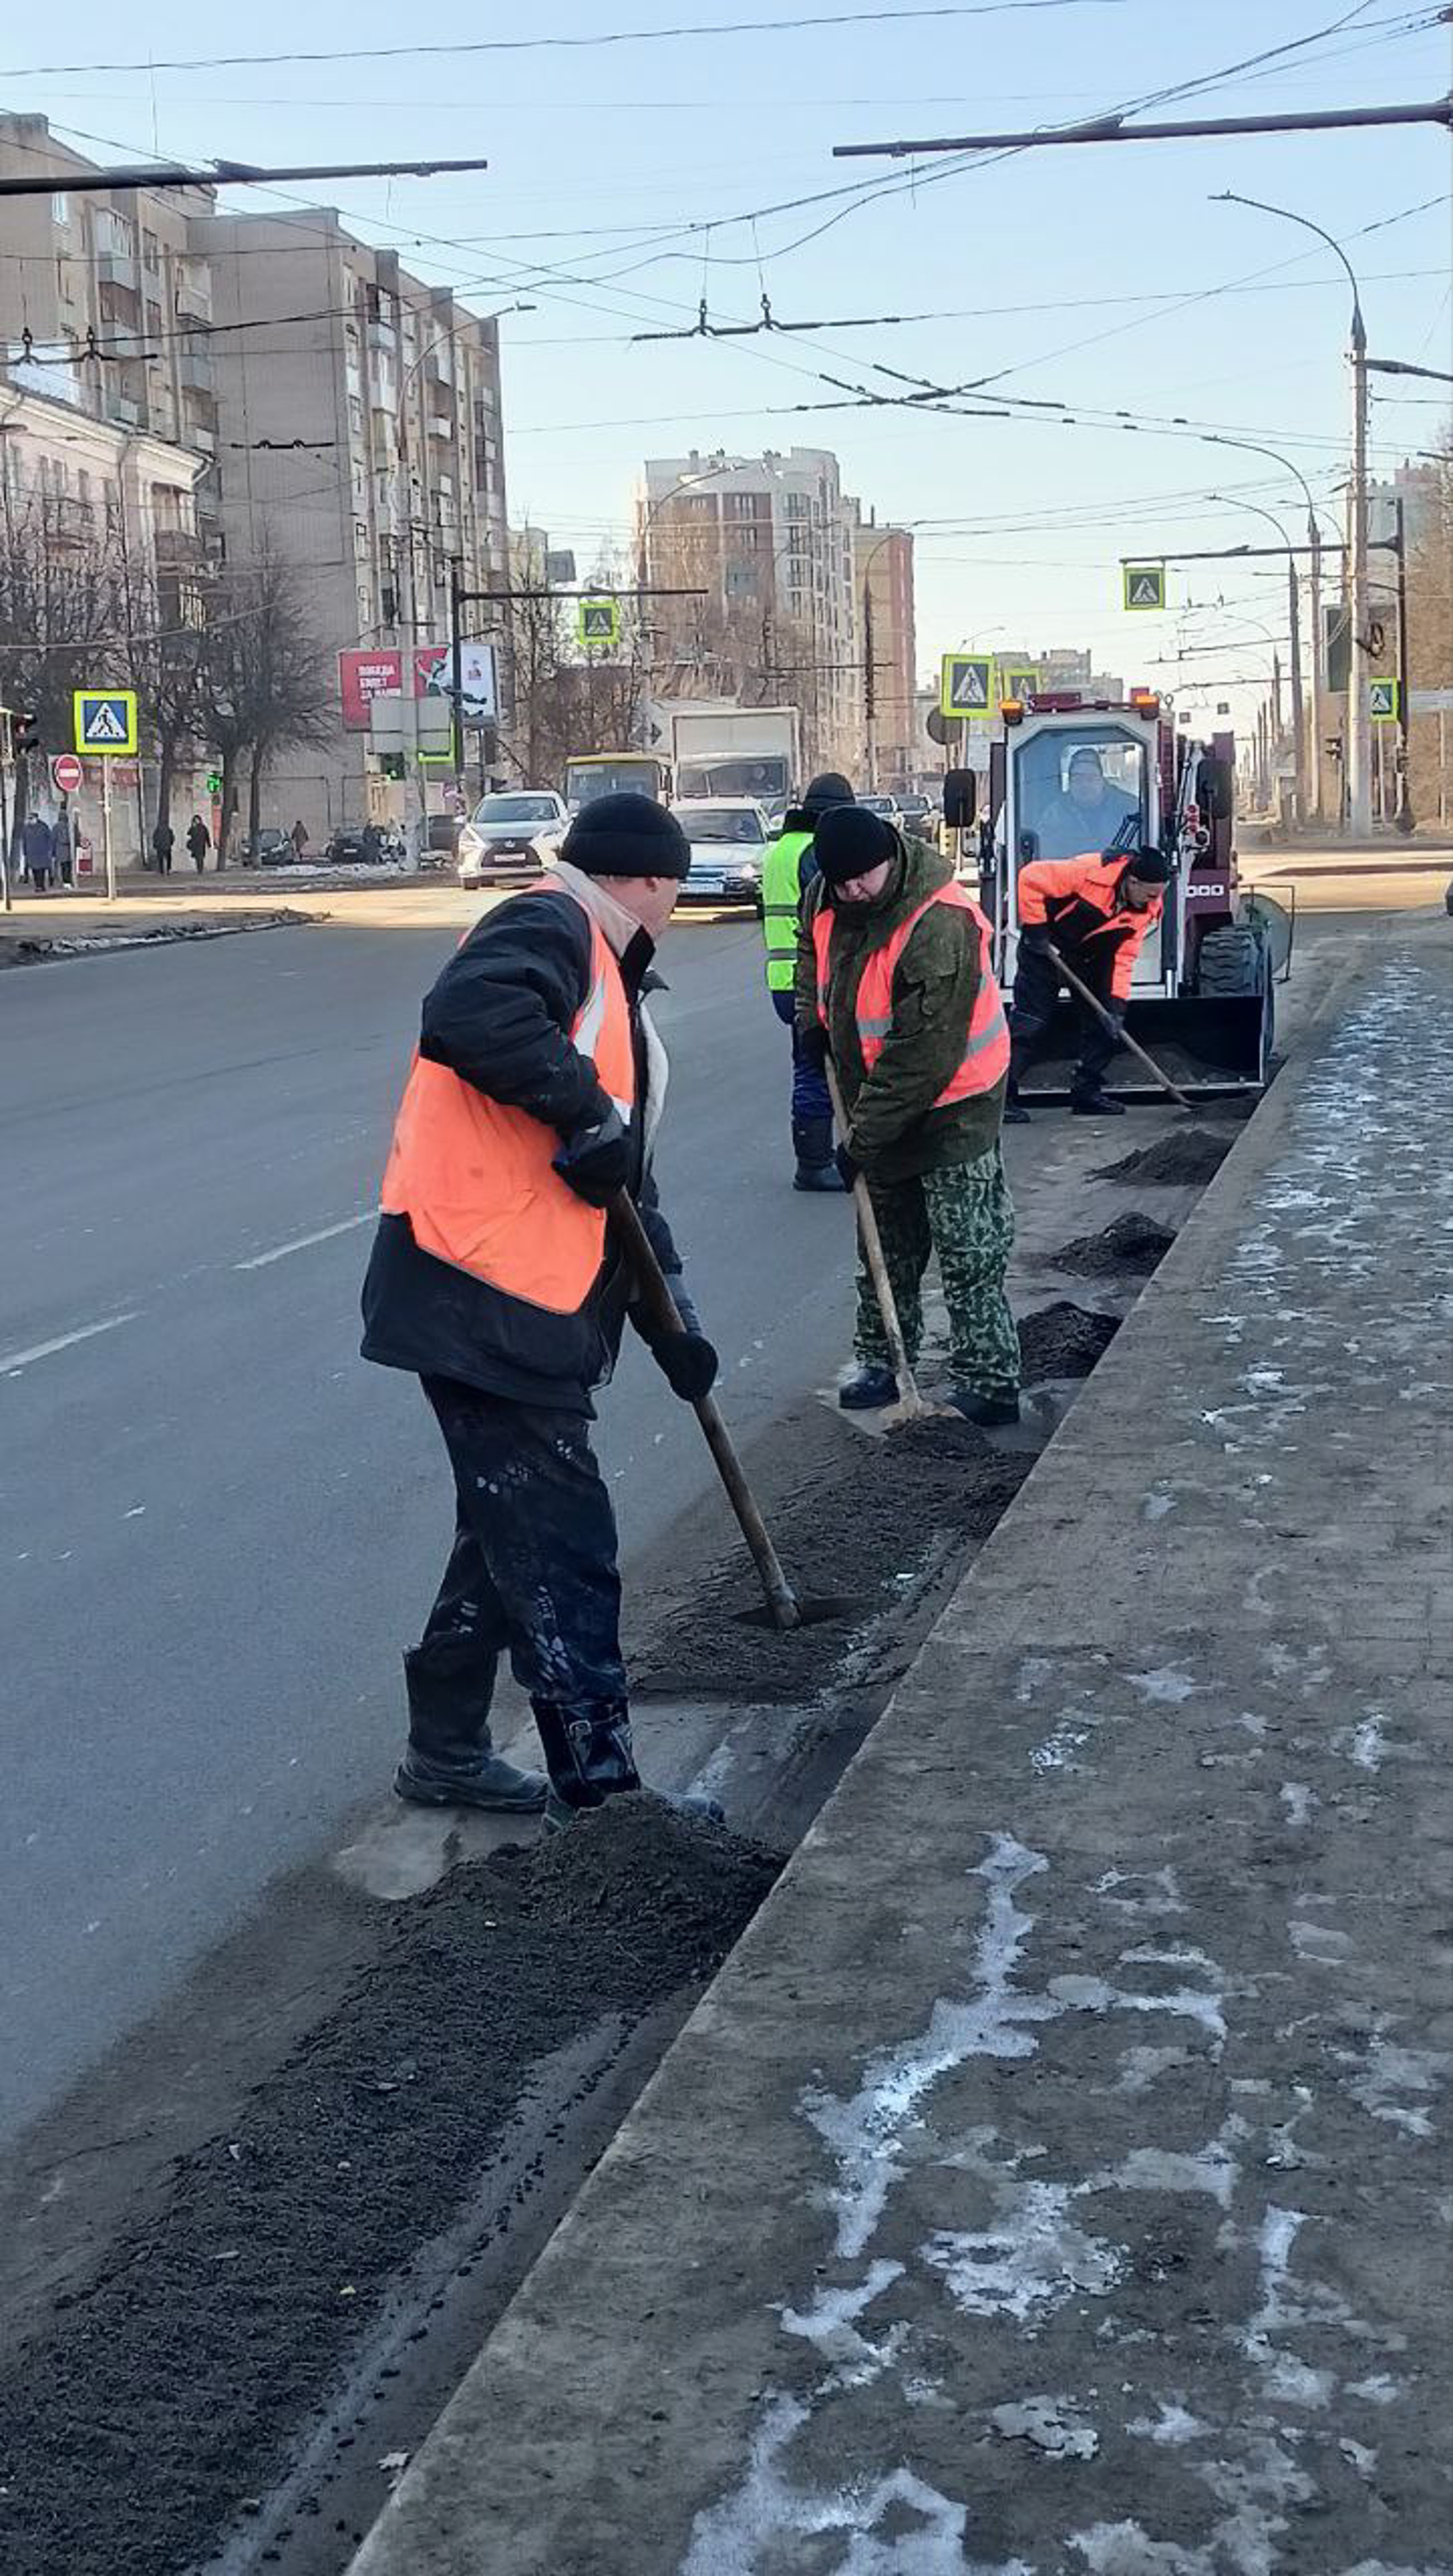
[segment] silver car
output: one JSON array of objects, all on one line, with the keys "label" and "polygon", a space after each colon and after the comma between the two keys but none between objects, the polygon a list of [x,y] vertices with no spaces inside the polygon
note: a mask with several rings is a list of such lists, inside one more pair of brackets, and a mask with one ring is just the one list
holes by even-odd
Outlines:
[{"label": "silver car", "polygon": [[461,828],[456,846],[460,885],[475,888],[500,877],[537,873],[555,860],[570,822],[564,801],[551,790],[496,791],[481,799],[470,819]]},{"label": "silver car", "polygon": [[682,890],[682,901],[760,907],[763,860],[773,835],[763,808],[753,799],[714,799],[680,803],[672,810],[690,845],[690,868]]}]

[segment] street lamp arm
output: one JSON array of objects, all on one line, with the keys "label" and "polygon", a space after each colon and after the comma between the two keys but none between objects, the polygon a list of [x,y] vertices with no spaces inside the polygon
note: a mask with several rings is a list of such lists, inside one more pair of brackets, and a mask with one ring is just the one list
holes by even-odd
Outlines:
[{"label": "street lamp arm", "polygon": [[1357,278],[1343,246],[1329,231],[1297,212],[1269,202],[1251,198],[1234,191],[1221,191],[1213,195],[1212,202],[1236,203],[1290,221],[1311,232],[1332,250],[1340,262],[1349,281],[1353,298],[1352,333],[1354,345],[1360,350],[1365,348],[1365,333]]}]

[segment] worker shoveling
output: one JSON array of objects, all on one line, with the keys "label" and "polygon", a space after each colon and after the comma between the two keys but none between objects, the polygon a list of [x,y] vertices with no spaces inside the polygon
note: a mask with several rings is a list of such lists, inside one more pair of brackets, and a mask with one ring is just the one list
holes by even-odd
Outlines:
[{"label": "worker shoveling", "polygon": [[801,1052],[831,1072],[841,1168],[858,1202],[860,1257],[854,1375],[839,1389],[839,1403],[849,1411],[882,1411],[898,1403],[903,1423],[922,1425],[928,1411],[913,1375],[923,1333],[922,1283],[930,1258],[936,1256],[949,1314],[951,1382],[947,1410],[975,1426],[1011,1425],[1019,1417],[1020,1347],[1004,1289],[1014,1221],[998,1143],[1011,1055],[1009,1029],[993,970],[989,925],[944,860],[859,805],[841,805],[819,819],[814,842],[818,872],[805,894],[795,990]]}]

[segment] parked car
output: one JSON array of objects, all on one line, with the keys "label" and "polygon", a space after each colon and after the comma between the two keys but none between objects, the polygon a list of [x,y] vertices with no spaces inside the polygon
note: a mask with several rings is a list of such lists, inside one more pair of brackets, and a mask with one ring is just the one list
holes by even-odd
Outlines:
[{"label": "parked car", "polygon": [[749,799],[714,799],[676,805],[674,813],[691,846],[691,861],[681,900],[707,902],[717,905],[749,905],[760,910],[762,869],[767,846],[775,835],[762,805]]},{"label": "parked car", "polygon": [[931,846],[936,842],[936,819],[931,801],[926,795],[911,791],[905,791],[897,797],[901,829]]},{"label": "parked car", "polygon": [[460,829],[456,845],[460,884],[475,888],[497,877],[539,872],[557,855],[570,821],[565,801],[551,790],[495,791],[481,799],[469,820]]},{"label": "parked car", "polygon": [[290,865],[295,863],[297,855],[291,834],[278,827],[261,827],[254,842],[247,845],[244,850],[241,864],[245,867],[264,867]]},{"label": "parked car", "polygon": [[426,849],[430,852],[454,855],[457,851],[459,838],[463,825],[463,816],[451,813],[434,813],[427,817]]},{"label": "parked car", "polygon": [[897,828],[903,828],[904,818],[898,799],[890,794],[871,794],[860,797],[857,801],[864,809],[881,817]]},{"label": "parked car", "polygon": [[327,844],[324,855],[328,864],[354,867],[362,865],[396,863],[406,855],[406,846],[402,835],[395,826],[365,825],[336,829]]}]

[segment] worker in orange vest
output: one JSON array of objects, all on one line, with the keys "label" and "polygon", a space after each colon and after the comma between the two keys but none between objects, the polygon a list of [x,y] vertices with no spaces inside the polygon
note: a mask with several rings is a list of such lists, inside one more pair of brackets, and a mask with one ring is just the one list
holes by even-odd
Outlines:
[{"label": "worker in orange vest", "polygon": [[[431,989],[382,1184],[380,1221],[363,1292],[365,1357],[419,1375],[449,1451],[457,1506],[454,1547],[420,1644],[405,1656],[410,1738],[394,1786],[413,1802],[545,1814],[554,1825],[639,1786],[619,1634],[620,1592],[614,1512],[589,1441],[593,1389],[612,1373],[628,1311],[679,1397],[696,1400],[712,1387],[718,1356],[701,1330],[651,1178],[651,1152],[666,1081],[665,1053],[647,1009],[653,953],[689,871],[689,844],[667,808],[626,792],[593,800],[571,825],[553,873],[479,920]],[[622,1188],[633,1198],[672,1289],[681,1330],[664,1334],[638,1305],[605,1209]],[[502,1653],[530,1695],[549,1779],[507,1763],[492,1747],[489,1711]]]},{"label": "worker in orange vest", "polygon": [[[820,875],[806,892],[796,985],[798,1025],[809,1051],[833,1058],[850,1124],[839,1151],[845,1179],[866,1179],[910,1360],[916,1358],[922,1334],[922,1281],[931,1255],[936,1256],[950,1320],[951,1404],[972,1423],[1006,1425],[1019,1417],[1020,1348],[1004,1287],[1014,1222],[998,1144],[1010,1057],[1009,1033],[993,969],[989,925],[944,859],[860,806],[838,806],[818,822],[814,845]],[[838,1392],[841,1406],[860,1411],[889,1405],[897,1392],[881,1315],[866,1266],[860,1259],[855,1347],[859,1368]]]},{"label": "worker in orange vest", "polygon": [[1021,868],[1016,884],[1020,932],[1012,1004],[1012,1060],[1006,1121],[1029,1123],[1019,1095],[1019,1081],[1050,1033],[1063,980],[1056,956],[1064,959],[1107,1011],[1113,1030],[1078,997],[1074,997],[1078,1058],[1069,1101],[1075,1115],[1124,1115],[1123,1105],[1104,1089],[1104,1076],[1115,1053],[1129,1004],[1136,961],[1149,933],[1161,919],[1169,869],[1163,854],[1148,844],[1130,852],[1091,853],[1065,860],[1035,859]]}]

